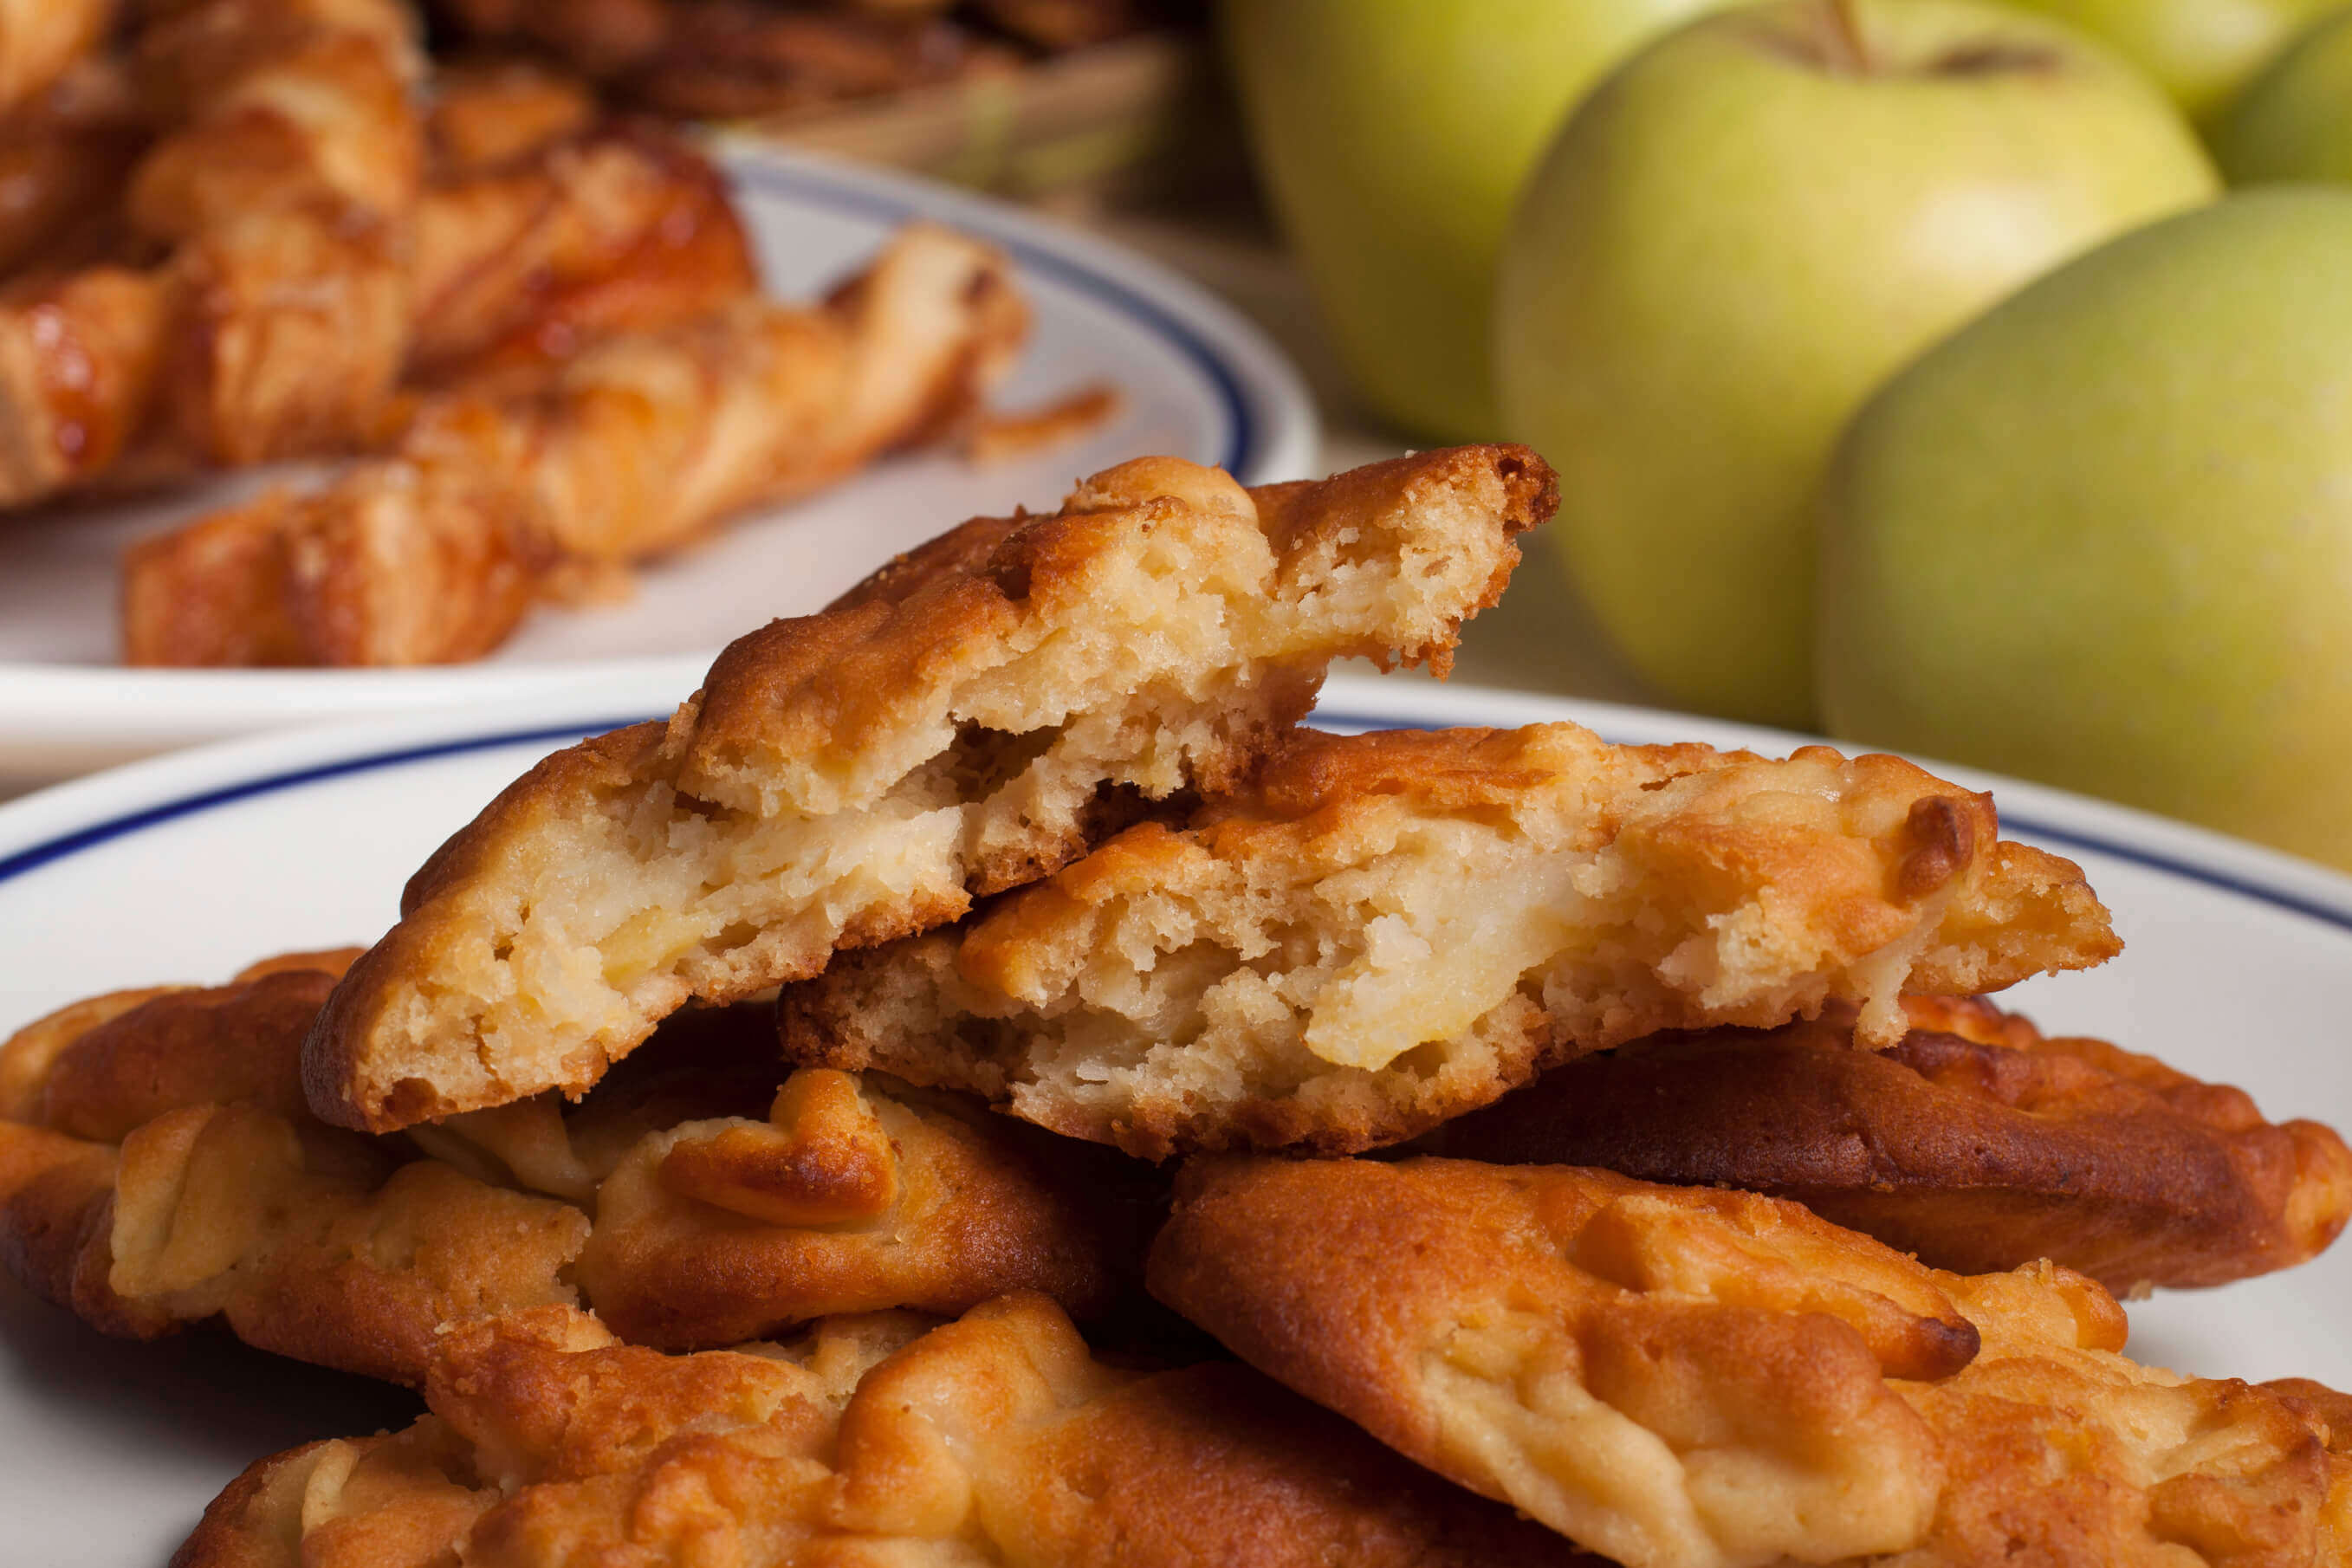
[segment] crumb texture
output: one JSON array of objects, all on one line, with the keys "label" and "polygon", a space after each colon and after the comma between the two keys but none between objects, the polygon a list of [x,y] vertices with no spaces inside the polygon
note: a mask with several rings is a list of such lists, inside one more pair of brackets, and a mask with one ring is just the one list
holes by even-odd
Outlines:
[{"label": "crumb texture", "polygon": [[1043,1125],[1157,1159],[1185,1150],[1299,1146],[1346,1153],[1411,1136],[1497,1097],[1551,1064],[1664,1029],[1778,1025],[1840,1002],[1857,1007],[1864,1043],[1888,1044],[1902,1034],[1901,991],[1979,990],[2102,961],[2118,949],[2105,913],[2071,863],[2000,838],[1990,803],[1895,759],[1811,747],[1781,761],[1693,746],[1614,746],[1571,724],[1514,730],[1292,735],[1250,788],[1207,803],[1182,826],[1140,823],[1059,873],[950,929],[841,958],[821,978],[785,993],[782,1033],[792,1056],[982,1092]]},{"label": "crumb texture", "polygon": [[973,898],[1045,876],[1154,803],[1234,786],[1309,704],[1326,663],[1347,655],[1443,665],[1462,618],[1495,599],[1517,556],[1511,537],[1549,515],[1550,473],[1523,447],[1465,447],[1402,458],[1318,483],[1249,492],[1220,472],[1169,458],[1139,459],[1085,480],[1054,516],[975,521],[891,564],[824,613],[775,623],[730,645],[671,721],[622,731],[552,755],[510,787],[411,880],[398,927],[360,961],[331,1003],[306,1054],[310,1101],[326,1120],[377,1131],[559,1089],[577,1094],[688,997],[726,1001],[817,973],[834,952],[923,930],[960,916]]}]

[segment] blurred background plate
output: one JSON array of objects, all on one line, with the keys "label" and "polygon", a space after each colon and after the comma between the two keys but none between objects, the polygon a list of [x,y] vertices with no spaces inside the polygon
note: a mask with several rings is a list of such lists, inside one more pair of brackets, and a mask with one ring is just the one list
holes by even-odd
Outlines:
[{"label": "blurred background plate", "polygon": [[[216,983],[261,954],[374,938],[393,921],[401,883],[437,844],[533,760],[584,732],[667,711],[689,683],[624,672],[600,690],[260,737],[143,763],[0,806],[0,1036],[62,1004],[102,990],[166,981]],[[2232,840],[2048,789],[1939,768],[1970,788],[1994,787],[2006,830],[2078,859],[2113,910],[2129,949],[2101,971],[2034,981],[2005,996],[2053,1031],[2099,1034],[2198,1075],[2244,1086],[2270,1113],[2352,1122],[2352,1057],[2330,1045],[2352,1006],[2352,880]],[[215,1492],[254,1458],[300,1441],[401,1424],[417,1405],[401,1391],[268,1357],[212,1333],[142,1345],[104,1339],[0,1277],[0,1515],[13,1521],[8,1561],[146,1567],[162,1562]],[[2340,1331],[2342,1302],[2352,1295],[2352,1247],[2339,1247],[2314,1264],[2212,1291],[2172,1292],[2130,1306],[2135,1353],[2186,1371],[2257,1378],[2300,1374],[2352,1385],[2352,1345]],[[1333,679],[1315,721],[1334,729],[1576,720],[1620,741],[1701,740],[1784,753],[1799,738],[1649,710],[1440,686],[1418,678]]]},{"label": "blurred background plate", "polygon": [[914,217],[938,219],[990,239],[1012,252],[1035,314],[1032,344],[996,404],[1010,410],[1039,405],[1096,382],[1116,385],[1123,401],[1115,417],[1083,437],[1009,461],[980,467],[943,451],[895,458],[811,500],[751,514],[696,550],[641,571],[635,597],[618,606],[540,613],[494,655],[476,664],[408,670],[152,670],[116,666],[116,558],[130,541],[246,494],[280,476],[241,476],[147,502],[63,507],[10,521],[0,535],[0,783],[57,777],[171,747],[279,725],[475,700],[593,692],[638,679],[674,697],[690,689],[719,645],[774,616],[813,611],[889,556],[971,515],[1055,506],[1075,478],[1140,453],[1170,453],[1225,467],[1248,484],[1305,476],[1315,459],[1318,435],[1314,409],[1294,368],[1259,331],[1206,292],[1150,261],[1001,203],[915,178],[766,148],[731,147],[724,158],[772,292],[809,298],[864,259],[893,227]]}]

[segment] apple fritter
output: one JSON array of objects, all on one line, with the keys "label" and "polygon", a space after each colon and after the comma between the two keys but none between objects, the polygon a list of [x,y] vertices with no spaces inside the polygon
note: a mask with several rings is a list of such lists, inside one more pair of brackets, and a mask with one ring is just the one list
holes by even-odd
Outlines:
[{"label": "apple fritter", "polygon": [[536,602],[559,557],[551,543],[535,530],[511,489],[463,466],[394,462],[365,465],[320,497],[278,489],[134,544],[122,558],[121,606],[124,662],[136,666],[219,667],[416,664],[478,658],[501,644]]},{"label": "apple fritter", "polygon": [[[604,336],[520,395],[460,388],[425,402],[391,457],[357,465],[319,493],[274,495],[141,542],[124,561],[125,660],[141,665],[408,665],[474,658],[501,643],[534,603],[562,586],[566,567],[611,569],[685,545],[736,510],[808,491],[845,477],[887,451],[940,436],[1008,370],[1026,330],[1026,311],[996,250],[943,229],[917,224],[898,234],[872,266],[815,310],[746,296],[682,324]],[[589,280],[584,291],[552,298],[555,312],[631,309]],[[478,362],[492,339],[452,327]]]},{"label": "apple fritter", "polygon": [[1150,1262],[1152,1291],[1250,1363],[1421,1463],[1519,1510],[1629,1568],[1699,1568],[1894,1552],[1925,1536],[1943,1482],[1934,1434],[1887,1379],[1948,1377],[1976,1354],[1979,1335],[1919,1264],[1787,1204],[1749,1194],[1657,1187],[1605,1173],[1420,1159],[1398,1164],[1251,1157],[1189,1166]]},{"label": "apple fritter", "polygon": [[2310,1121],[2267,1123],[2243,1091],[2201,1081],[2097,1039],[2045,1037],[2026,1019],[1976,998],[1906,997],[1910,1031],[1887,1051],[1857,1049],[1850,1012],[1767,1032],[1727,1029],[1659,1037],[1573,1062],[1433,1135],[1440,1152],[1496,1162],[1598,1165],[1656,1182],[1736,1186],[1789,1197],[1938,1268],[1970,1273],[2009,1269],[2044,1257],[2092,1276],[2113,1290],[2214,1285],[2303,1262],[2330,1245],[2352,1214],[2352,1153],[2334,1131]]},{"label": "apple fritter", "polygon": [[0,114],[5,114],[42,93],[98,46],[116,15],[118,0],[0,0]]},{"label": "apple fritter", "polygon": [[2050,1568],[2318,1567],[2337,1563],[2352,1503],[2352,1466],[2328,1454],[2324,1396],[2181,1377],[2123,1358],[2123,1312],[2097,1283],[2051,1263],[1977,1277],[1935,1271],[1781,1199],[1651,1184],[1575,1166],[1504,1167],[1440,1159],[1293,1163],[1257,1157],[1194,1165],[1150,1261],[1153,1290],[1263,1371],[1351,1419],[1403,1453],[1633,1568],[1737,1568],[1786,1562],[1946,1568],[2030,1562]]},{"label": "apple fritter", "polygon": [[1496,1563],[1602,1568],[1558,1538],[1391,1455],[1335,1417],[1230,1362],[1146,1373],[1097,1362],[1065,1316],[1041,1297],[994,1300],[937,1329],[913,1315],[827,1319],[799,1342],[670,1357],[614,1343],[580,1315],[543,1311],[453,1332],[436,1360],[426,1394],[433,1412],[403,1433],[313,1445],[257,1464],[221,1495],[173,1561],[176,1568],[377,1568],[460,1561],[478,1568],[741,1563],[776,1568],[1018,1564],[1030,1568],[1178,1568],[1246,1562],[1255,1568],[1483,1568]]},{"label": "apple fritter", "polygon": [[1550,512],[1550,472],[1524,447],[1482,447],[1419,454],[1318,481],[1246,490],[1222,473],[1170,458],[1139,459],[1085,480],[1055,516],[977,520],[891,564],[822,614],[775,623],[730,645],[676,716],[586,742],[541,762],[440,849],[406,888],[402,922],[352,969],[311,1036],[305,1064],[312,1107],[331,1122],[383,1130],[559,1089],[578,1094],[688,997],[730,1000],[820,971],[835,948],[875,942],[957,918],[974,898],[1048,874],[1148,802],[1234,785],[1308,705],[1328,659],[1352,654],[1444,665],[1462,618],[1494,601],[1517,558],[1512,537]]},{"label": "apple fritter", "polygon": [[131,172],[122,204],[131,227],[172,254],[156,268],[100,267],[45,284],[34,301],[0,310],[0,507],[28,503],[97,477],[130,457],[142,469],[168,474],[195,463],[259,462],[338,449],[364,437],[392,391],[407,347],[406,234],[421,176],[421,123],[411,89],[421,69],[410,13],[395,0],[189,0],[146,9],[135,39],[140,101],[161,131]]},{"label": "apple fritter", "polygon": [[1143,1248],[1164,1209],[1164,1185],[1144,1166],[986,1114],[978,1104],[871,1077],[810,1068],[791,1074],[781,1088],[765,1008],[694,1009],[667,1022],[655,1049],[629,1058],[572,1109],[552,1094],[410,1128],[406,1136],[428,1152],[486,1181],[564,1196],[594,1215],[595,1228],[572,1273],[599,1318],[627,1342],[676,1350],[722,1345],[788,1330],[824,1314],[903,1307],[951,1315],[1007,1290],[1042,1290],[1084,1321],[1135,1303]]},{"label": "apple fritter", "polygon": [[95,998],[31,1026],[0,1049],[0,1258],[29,1287],[109,1333],[148,1339],[215,1318],[249,1343],[292,1357],[394,1381],[418,1382],[438,1327],[467,1317],[577,1299],[562,1275],[589,1236],[588,1216],[567,1204],[488,1185],[383,1142],[320,1126],[302,1109],[298,1061],[301,1038],[350,952],[314,956],[325,968],[281,968],[213,989],[171,988]]},{"label": "apple fritter", "polygon": [[1043,1140],[1025,1142],[976,1108],[866,1089],[848,1074],[807,1068],[789,1078],[766,1116],[686,1121],[643,1135],[597,1184],[594,1230],[575,1275],[600,1316],[629,1342],[674,1349],[726,1344],[790,1327],[817,1314],[868,1309],[881,1302],[949,1313],[1010,1289],[1041,1289],[1083,1318],[1101,1312],[1129,1282],[1124,1265],[1142,1256],[1143,1225],[1118,1226],[1102,1171]]},{"label": "apple fritter", "polygon": [[[598,124],[541,140],[498,157],[478,145],[469,152],[482,165],[427,191],[417,210],[411,278],[415,321],[406,374],[412,384],[481,387],[488,375],[520,382],[617,332],[654,331],[708,316],[757,289],[756,266],[723,177],[707,158],[677,139],[642,125]],[[495,121],[484,99],[504,105],[505,97],[476,91],[457,100],[478,105],[464,133],[478,142],[539,135],[538,120]],[[436,114],[455,112],[446,95]]]},{"label": "apple fritter", "polygon": [[581,79],[530,60],[492,57],[480,59],[443,60],[436,65],[425,125],[429,178],[440,183],[493,172],[588,131],[601,117],[593,89]]},{"label": "apple fritter", "polygon": [[401,1382],[418,1381],[434,1335],[444,1323],[541,1304],[586,1302],[627,1340],[677,1349],[731,1342],[838,1312],[908,1307],[953,1314],[1010,1289],[1042,1289],[1084,1317],[1131,1300],[1160,1189],[1126,1163],[938,1096],[818,1069],[793,1074],[780,1090],[768,1018],[711,1012],[677,1019],[665,1048],[567,1113],[551,1096],[378,1139],[320,1126],[304,1108],[299,1045],[352,951],[269,961],[225,987],[127,992],[89,1000],[35,1023],[0,1049],[0,1257],[34,1289],[109,1332],[147,1337],[214,1318],[259,1348]]},{"label": "apple fritter", "polygon": [[167,282],[173,302],[159,375],[151,466],[168,473],[173,465],[238,467],[341,453],[367,441],[391,399],[408,353],[412,320],[404,236],[408,226],[358,217],[346,206],[321,203],[230,211],[182,243],[173,254]]},{"label": "apple fritter", "polygon": [[34,269],[53,272],[77,268],[103,259],[120,241],[119,195],[149,134],[126,74],[116,60],[101,57],[78,61],[59,80],[12,109],[0,110],[0,279]]},{"label": "apple fritter", "polygon": [[2315,1384],[2253,1385],[2233,1380],[2184,1378],[2121,1355],[2127,1325],[2115,1300],[2089,1279],[2044,1262],[2007,1273],[1937,1276],[1937,1281],[1978,1327],[1983,1348],[1968,1369],[1938,1384],[1894,1384],[1937,1433],[1946,1480],[1931,1530],[1916,1546],[1886,1561],[1886,1568],[1979,1568],[1979,1564],[2028,1563],[2066,1568],[2337,1568],[2352,1551],[2352,1460],[2332,1452],[2328,1409],[2342,1409],[2342,1397]]},{"label": "apple fritter", "polygon": [[1291,736],[1250,790],[1208,803],[1180,830],[1147,822],[960,927],[848,956],[786,996],[781,1016],[789,1056],[980,1092],[1038,1124],[1157,1159],[1181,1151],[1301,1146],[1343,1153],[1403,1139],[1496,1098],[1550,1063],[1668,1026],[1778,1023],[1837,1001],[1857,1002],[1874,1038],[1899,1036],[1901,989],[1966,992],[2101,962],[2118,949],[2105,914],[2073,864],[2000,837],[1991,804],[1896,759],[1806,748],[1783,762],[1692,746],[1614,746],[1570,723],[1521,730]]},{"label": "apple fritter", "polygon": [[117,266],[97,266],[57,277],[28,277],[0,291],[0,508],[39,498],[91,477],[111,466],[131,444],[152,407],[173,300],[166,282],[152,272]]},{"label": "apple fritter", "polygon": [[423,121],[415,92],[425,70],[409,9],[394,0],[175,0],[149,9],[134,44],[142,95],[174,126],[142,159],[127,196],[127,213],[142,233],[176,242],[272,206],[324,205],[366,219],[396,220],[414,207],[423,177]]}]

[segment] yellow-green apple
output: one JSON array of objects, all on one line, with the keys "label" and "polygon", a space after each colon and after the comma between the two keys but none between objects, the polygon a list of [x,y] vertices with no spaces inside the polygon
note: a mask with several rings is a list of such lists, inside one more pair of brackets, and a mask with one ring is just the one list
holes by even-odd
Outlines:
[{"label": "yellow-green apple", "polygon": [[2234,184],[2307,180],[2352,181],[2352,7],[2327,17],[2300,38],[2251,82],[2216,130],[2213,144],[2225,175]]},{"label": "yellow-green apple", "polygon": [[1562,500],[1553,536],[1594,616],[1640,673],[1682,705],[1794,726],[1811,721],[1814,498],[1835,435],[1867,394],[1914,353],[2029,279],[2123,229],[2210,198],[2217,183],[2209,161],[2176,108],[2105,48],[2047,19],[1964,0],[1870,0],[1849,10],[1820,0],[1781,0],[1699,19],[1639,54],[1587,96],[1529,180],[1501,263],[1494,337],[1505,432],[1538,448],[1559,470]]},{"label": "yellow-green apple", "polygon": [[1486,341],[1494,264],[1515,195],[1536,156],[1578,96],[1605,69],[1663,28],[1722,0],[1226,0],[1222,18],[1260,172],[1350,378],[1373,409],[1407,428],[1454,438],[1490,439],[1495,431]]},{"label": "yellow-green apple", "polygon": [[2315,17],[2343,4],[2345,0],[2014,0],[2020,4],[2066,21],[2104,39],[2151,76],[2194,120],[2209,122],[2230,103],[2243,84]]},{"label": "yellow-green apple", "polygon": [[1917,361],[1872,400],[1849,429],[1826,487],[1820,606],[1822,706],[1834,733],[2070,785],[2352,867],[2352,191],[2316,185],[2248,192],[2126,237],[2032,285]]}]

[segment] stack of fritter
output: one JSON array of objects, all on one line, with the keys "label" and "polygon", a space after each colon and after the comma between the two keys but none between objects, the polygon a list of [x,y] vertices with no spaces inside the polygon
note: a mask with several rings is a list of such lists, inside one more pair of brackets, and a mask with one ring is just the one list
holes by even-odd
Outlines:
[{"label": "stack of fritter", "polygon": [[2128,1361],[2113,1288],[2214,1283],[2308,1258],[2352,1213],[2352,1158],[2337,1137],[2096,1041],[2045,1039],[1977,994],[2111,958],[2120,946],[2076,867],[2000,837],[1990,802],[1890,757],[1613,746],[1576,727],[1338,737],[1297,728],[1334,657],[1444,664],[1460,621],[1496,597],[1553,489],[1532,452],[1471,447],[1259,490],[1168,458],[1095,475],[1054,516],[975,521],[890,565],[830,609],[742,638],[674,716],[558,752],[521,778],[419,870],[394,931],[371,950],[275,959],[220,988],[119,993],[43,1019],[0,1050],[0,1240],[16,1274],[109,1331],[148,1336],[213,1320],[265,1349],[422,1386],[433,1413],[402,1434],[317,1444],[258,1463],[217,1500],[177,1561],[194,1565],[1528,1563],[2333,1564],[2352,1561],[2352,1403],[2317,1385],[2192,1380]]},{"label": "stack of fritter", "polygon": [[345,463],[320,486],[280,489],[139,543],[123,566],[122,649],[129,664],[406,666],[475,658],[500,644],[535,605],[613,596],[634,564],[684,547],[743,510],[833,483],[892,450],[967,434],[1023,348],[1029,319],[1006,258],[992,247],[933,226],[912,225],[819,301],[766,299],[725,180],[692,144],[652,125],[604,116],[587,84],[520,64],[431,71],[404,0],[44,0],[0,34],[0,513],[98,488],[154,487],[216,470],[305,458]]}]

